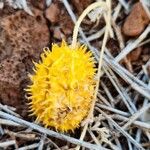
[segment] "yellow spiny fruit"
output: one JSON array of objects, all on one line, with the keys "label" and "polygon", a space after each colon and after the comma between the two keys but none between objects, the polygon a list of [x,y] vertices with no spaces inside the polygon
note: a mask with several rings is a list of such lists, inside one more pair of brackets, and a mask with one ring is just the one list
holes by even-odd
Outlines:
[{"label": "yellow spiny fruit", "polygon": [[30,95],[29,100],[30,100],[31,110],[33,114],[37,117],[37,121],[43,123],[47,127],[53,127],[57,130],[64,132],[65,131],[73,130],[78,127],[82,120],[86,117],[88,113],[93,99],[95,85],[94,74],[95,76],[94,60],[92,56],[91,52],[86,52],[86,46],[78,46],[73,50],[63,41],[60,47],[56,44],[52,44],[52,51],[47,50],[42,53],[41,56],[42,61],[38,63],[35,63],[34,74],[29,76],[32,82],[32,84],[26,89]]}]

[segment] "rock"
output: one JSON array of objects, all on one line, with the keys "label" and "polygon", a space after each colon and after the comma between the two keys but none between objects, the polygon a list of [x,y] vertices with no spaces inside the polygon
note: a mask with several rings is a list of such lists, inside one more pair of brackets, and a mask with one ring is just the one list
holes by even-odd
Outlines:
[{"label": "rock", "polygon": [[65,9],[62,9],[61,12],[61,17],[59,19],[60,27],[64,34],[67,36],[71,35],[73,31],[74,25],[74,24],[71,19],[69,15],[68,14]]},{"label": "rock", "polygon": [[59,20],[60,11],[59,7],[57,3],[55,3],[57,4],[53,3],[46,9],[45,14],[46,18],[52,23],[57,23]]},{"label": "rock", "polygon": [[4,59],[11,55],[12,54],[12,50],[11,47],[12,49],[11,42],[8,35],[6,30],[4,30],[4,27],[3,29],[1,25],[0,27],[0,62]]},{"label": "rock", "polygon": [[[65,38],[70,35],[72,34],[73,30],[74,24],[71,19],[68,13],[67,12],[67,11],[62,4],[62,3],[56,0],[46,9],[45,14],[46,18],[50,21],[52,26],[51,25],[51,30],[55,30],[53,32],[57,34],[56,37],[57,38],[61,38],[59,37],[58,37],[60,33],[61,31],[63,36],[64,33],[64,37],[62,38]],[[52,29],[56,27],[56,23],[58,25],[60,32],[58,33],[58,30]]]},{"label": "rock", "polygon": [[43,0],[30,0],[31,4],[35,7],[41,10],[44,10],[45,6],[45,1]]},{"label": "rock", "polygon": [[26,116],[28,111],[27,112],[27,107],[26,103],[24,90],[27,84],[28,82],[29,84],[29,80],[27,77],[28,72],[31,72],[33,56],[30,56],[27,52],[19,51],[18,52],[10,57],[7,58],[2,61],[1,60],[0,75],[0,95],[1,103],[5,104],[6,105],[12,106],[16,108],[18,113],[23,116]]},{"label": "rock", "polygon": [[92,2],[92,0],[72,0],[72,3],[77,11],[78,15],[80,15],[83,11],[83,10],[89,6]]},{"label": "rock", "polygon": [[25,105],[25,99],[24,90],[22,90],[26,87],[27,83],[29,83],[27,75],[29,72],[31,73],[33,65],[32,60],[38,60],[43,47],[47,46],[50,40],[50,36],[48,27],[44,18],[41,11],[34,9],[33,11],[35,16],[34,17],[29,15],[23,11],[18,11],[13,14],[6,17],[1,18],[0,27],[0,98],[2,103],[6,105],[10,105],[15,107],[19,110],[20,109],[21,110],[20,114],[25,111],[21,107]]},{"label": "rock", "polygon": [[53,37],[59,40],[60,40],[64,39],[65,41],[65,36],[64,35],[61,31],[60,28],[54,27],[53,32]]},{"label": "rock", "polygon": [[[49,41],[49,31],[45,20],[41,12],[37,10],[32,11],[34,12],[35,16],[33,17],[27,14],[23,11],[19,11],[14,14],[7,17],[2,18],[0,23],[0,27],[4,30],[5,34],[0,36],[1,43],[6,40],[10,41],[9,43],[10,45],[9,46],[11,50],[12,51],[8,53],[12,53],[14,51],[19,51],[26,50],[30,52],[30,54],[32,54],[37,55],[40,49],[41,50]],[[3,50],[0,46],[0,51],[4,51]],[[4,38],[4,36],[6,37],[8,38]],[[3,40],[2,38],[3,36]],[[36,50],[36,54],[35,52]]]},{"label": "rock", "polygon": [[132,37],[140,35],[146,26],[147,25],[148,25],[150,20],[143,7],[141,3],[139,2],[138,2],[135,4],[134,5],[131,11],[131,12],[125,21],[125,22],[122,29],[124,34],[127,36],[131,36]]},{"label": "rock", "polygon": [[128,60],[132,62],[135,61],[137,61],[139,58],[141,54],[142,50],[142,49],[143,48],[139,47],[137,48],[127,55]]},{"label": "rock", "polygon": [[21,104],[21,91],[20,87],[21,85],[21,81],[23,81],[26,77],[27,74],[25,66],[22,62],[22,58],[23,59],[20,54],[17,54],[5,59],[1,62],[0,73],[0,96],[4,104],[9,105],[16,107],[17,105]]},{"label": "rock", "polygon": [[148,45],[145,45],[142,51],[142,58],[143,62],[147,62],[150,58],[150,44],[146,44]]}]

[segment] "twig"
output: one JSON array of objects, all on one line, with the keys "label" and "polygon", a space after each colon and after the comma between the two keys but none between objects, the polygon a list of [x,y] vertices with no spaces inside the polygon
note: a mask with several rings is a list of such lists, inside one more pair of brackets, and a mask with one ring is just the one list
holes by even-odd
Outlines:
[{"label": "twig", "polygon": [[112,16],[113,16],[113,20],[116,21],[117,17],[118,17],[122,7],[120,3],[118,3],[118,5],[114,8],[114,12]]},{"label": "twig", "polygon": [[[85,136],[88,129],[89,121],[88,123],[86,119],[85,125],[84,123],[83,129],[80,136],[80,140],[82,140],[83,141]],[[80,145],[76,145],[78,146],[74,149],[76,150],[79,150],[80,149]]]},{"label": "twig", "polygon": [[98,145],[100,145],[100,142],[99,141],[95,136],[92,131],[88,129],[87,131],[88,131],[92,138],[94,142]]},{"label": "twig", "polygon": [[[102,28],[102,29],[93,34],[88,37],[87,36],[87,41],[90,42],[99,38],[103,35],[105,31],[105,27]],[[114,13],[112,14],[114,21],[116,20],[121,9],[121,6],[119,2],[118,4],[114,10]]]},{"label": "twig", "polygon": [[[149,90],[150,93],[150,88],[144,83],[140,80],[127,70],[118,63],[114,61],[114,58],[109,56],[104,56],[104,58],[108,64],[113,68],[114,68],[114,71],[117,71],[118,74],[118,72],[121,73],[120,76],[122,73],[122,76],[121,77],[126,81],[132,80],[133,83],[133,80],[135,84],[137,84],[142,87],[148,90]],[[109,62],[106,60],[110,59],[110,62]],[[110,63],[111,61],[112,65]],[[120,72],[118,71],[120,70]]]},{"label": "twig", "polygon": [[52,1],[53,0],[46,0],[46,6],[49,7],[51,5]]},{"label": "twig", "polygon": [[56,148],[58,149],[56,150],[62,150],[57,146],[58,145],[49,138],[47,138],[48,141]]},{"label": "twig", "polygon": [[[129,83],[131,87],[140,93],[144,96],[147,97],[150,101],[150,93],[148,92],[149,90],[148,86],[140,81],[136,79],[136,81],[139,81],[137,82],[142,84],[140,87],[135,81],[134,82],[123,72],[121,71],[125,69],[119,65],[120,64],[114,62],[113,60],[109,58],[109,59],[106,57],[104,57],[105,60],[113,70],[127,82]],[[144,86],[145,87],[141,87],[143,84]],[[134,79],[136,78],[134,77],[133,77]]]},{"label": "twig", "polygon": [[[79,32],[85,42],[88,46],[92,52],[96,59],[97,61],[98,59],[98,55],[97,57],[98,51],[95,51],[90,44],[87,39],[84,33],[81,28],[79,28]],[[73,12],[67,0],[62,0],[63,3],[71,18],[74,23],[76,23],[77,20],[76,17]]]},{"label": "twig", "polygon": [[[87,128],[89,123],[89,120],[93,119],[94,106],[95,106],[96,101],[99,87],[101,72],[102,64],[103,60],[103,56],[106,45],[107,40],[110,34],[111,37],[113,34],[111,27],[111,2],[110,0],[106,0],[106,2],[95,2],[90,5],[84,10],[75,24],[74,31],[73,30],[73,35],[71,47],[74,49],[76,47],[77,41],[77,37],[79,28],[82,21],[89,12],[96,8],[101,7],[107,10],[107,14],[103,13],[106,24],[106,29],[104,35],[101,49],[100,53],[100,57],[98,63],[97,79],[96,82],[95,91],[93,97],[93,102],[92,100],[91,105],[89,113],[87,117],[87,123],[86,123],[82,133],[81,134],[81,139],[83,140],[86,133]],[[80,149],[79,145],[76,149],[76,150]]]},{"label": "twig", "polygon": [[142,146],[145,147],[149,148],[150,146],[150,142],[146,142],[148,143],[142,143]]},{"label": "twig", "polygon": [[108,119],[114,126],[117,130],[123,134],[126,138],[130,140],[130,142],[136,146],[136,147],[142,149],[140,150],[144,150],[144,148],[131,137],[125,130],[116,123],[113,119],[109,117],[106,113],[99,109],[99,110],[104,117],[106,117],[106,119]]},{"label": "twig", "polygon": [[1,124],[0,127],[0,135],[3,135],[4,133],[4,129],[3,131]]},{"label": "twig", "polygon": [[113,84],[117,91],[120,95],[124,103],[128,109],[131,114],[135,113],[134,112],[128,103],[122,92],[120,88],[115,82],[112,78],[112,77],[109,73],[105,68],[104,66],[103,69],[106,74],[110,80],[112,84]]},{"label": "twig", "polygon": [[123,7],[124,7],[127,12],[129,12],[129,7],[128,3],[124,0],[119,0],[119,1]]},{"label": "twig", "polygon": [[[116,33],[119,44],[120,49],[123,49],[125,46],[123,38],[121,33],[121,29],[120,29],[118,25],[117,27],[117,25],[113,19],[112,20],[112,24]],[[130,72],[133,72],[132,66],[130,62],[126,56],[124,59],[124,61],[125,63]]]},{"label": "twig", "polygon": [[14,122],[14,121],[3,119],[0,118],[0,125],[15,126],[22,126],[19,124]]},{"label": "twig", "polygon": [[[96,137],[91,130],[88,129],[87,131],[88,131],[94,141],[97,145],[100,145],[100,141],[99,143],[100,140],[96,138]],[[105,144],[107,144],[114,150],[120,150],[116,147],[118,146],[113,145],[108,139],[108,143]],[[104,140],[104,142],[105,142],[105,141]]]},{"label": "twig", "polygon": [[20,133],[16,133],[8,130],[4,130],[5,135],[6,134],[13,135],[13,136],[21,138],[27,140],[35,140],[36,139],[36,135],[32,133],[33,134],[30,133],[26,134]]},{"label": "twig", "polygon": [[136,112],[137,110],[135,106],[132,102],[132,100],[125,90],[120,83],[118,79],[114,73],[109,67],[108,70],[110,74],[113,78],[115,82],[118,86],[122,92],[123,95],[130,106],[133,111]]},{"label": "twig", "polygon": [[139,37],[137,37],[139,38],[134,41],[132,41],[132,44],[128,44],[121,52],[115,59],[116,62],[118,62],[122,59],[136,47],[136,45],[138,45],[147,35],[150,31],[150,24],[144,31]]},{"label": "twig", "polygon": [[98,104],[95,105],[103,109],[116,113],[122,115],[126,117],[129,117],[129,113],[124,112],[120,110],[107,106],[100,104],[96,103]]},{"label": "twig", "polygon": [[101,37],[104,33],[105,31],[105,27],[103,27],[103,28],[94,34],[93,34],[88,37],[87,38],[88,42],[90,42]]},{"label": "twig", "polygon": [[149,141],[150,141],[150,135],[149,131],[145,131],[145,133]]},{"label": "twig", "polygon": [[150,7],[150,6],[149,2],[150,4],[149,0],[140,0],[140,2],[141,2],[143,7],[147,14],[150,20],[150,11],[148,7]]},{"label": "twig", "polygon": [[40,143],[35,143],[33,144],[19,148],[16,150],[28,150],[38,148],[39,144]]},{"label": "twig", "polygon": [[[136,76],[139,80],[144,73],[143,70],[141,70],[137,75],[138,76]],[[130,86],[124,90],[127,92],[129,92],[130,89],[131,91],[131,86]],[[146,67],[145,68],[150,64],[150,60],[142,67]],[[117,97],[117,99],[120,99],[121,98],[119,94]],[[145,82],[145,81],[144,80],[144,82]]]},{"label": "twig", "polygon": [[40,142],[39,143],[38,150],[43,150],[44,143],[46,136],[47,135],[43,135],[41,138]]},{"label": "twig", "polygon": [[129,118],[129,121],[121,128],[125,129],[130,125],[143,113],[150,108],[150,102],[147,106],[143,107],[133,115]]},{"label": "twig", "polygon": [[14,1],[10,0],[7,0],[7,1],[9,4],[11,6],[15,9],[19,9],[17,8],[22,9],[29,14],[29,15],[34,16],[30,8],[28,7],[27,2],[26,0],[12,0]]},{"label": "twig", "polygon": [[[118,147],[117,149],[122,150],[122,147],[117,136],[116,135],[115,139],[114,139]],[[114,126],[112,125],[110,121],[108,121],[109,127],[113,130],[114,130]],[[109,141],[111,142],[110,138]]]},{"label": "twig", "polygon": [[129,140],[127,139],[129,150],[132,150],[132,146]]},{"label": "twig", "polygon": [[[150,128],[150,124],[144,122],[138,121],[134,121],[133,124],[142,128],[143,129],[144,128],[149,130]],[[129,118],[119,115],[115,115],[112,117],[118,120],[125,121],[129,121]]]},{"label": "twig", "polygon": [[150,43],[150,38],[140,43],[137,47],[139,47],[144,45],[148,43]]},{"label": "twig", "polygon": [[[136,135],[136,137],[135,138],[138,143],[140,143],[142,130],[140,129],[138,129]],[[136,150],[136,147],[134,147],[134,150]]]},{"label": "twig", "polygon": [[101,85],[105,92],[112,106],[113,107],[114,107],[114,103],[115,101],[109,90],[105,84],[101,81]]},{"label": "twig", "polygon": [[99,91],[98,96],[98,98],[106,105],[111,107],[111,104],[104,98],[106,97],[103,97],[100,93]]},{"label": "twig", "polygon": [[0,116],[4,118],[6,118],[15,122],[24,126],[30,127],[31,128],[35,130],[40,132],[41,133],[57,138],[63,140],[67,141],[74,144],[80,145],[87,148],[92,149],[93,149],[97,150],[102,149],[102,150],[106,148],[103,148],[103,147],[88,143],[89,142],[86,142],[76,139],[72,137],[70,137],[66,135],[59,133],[53,131],[42,127],[36,124],[32,123],[31,123],[20,118],[18,118],[9,114],[5,113],[1,111],[0,112]]},{"label": "twig", "polygon": [[[0,103],[0,109],[4,110],[5,111],[8,113],[12,114],[12,115],[15,115],[15,116],[20,117],[20,115],[14,112],[13,111],[15,111],[15,108],[6,105],[3,105]],[[12,111],[12,110],[14,110]]]},{"label": "twig", "polygon": [[15,140],[11,140],[6,142],[1,142],[0,144],[0,148],[7,148],[9,146],[17,144],[16,143],[16,141]]}]

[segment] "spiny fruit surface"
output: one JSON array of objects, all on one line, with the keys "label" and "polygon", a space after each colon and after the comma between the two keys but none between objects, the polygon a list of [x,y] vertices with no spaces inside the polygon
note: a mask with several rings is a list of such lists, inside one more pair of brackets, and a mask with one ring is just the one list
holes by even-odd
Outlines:
[{"label": "spiny fruit surface", "polygon": [[96,68],[95,70],[94,60],[92,56],[91,52],[87,52],[85,46],[78,46],[73,50],[63,41],[60,47],[56,44],[52,44],[52,51],[44,51],[41,55],[41,60],[39,63],[35,63],[34,74],[30,76],[32,84],[26,89],[30,95],[29,97],[31,110],[33,115],[37,117],[36,121],[41,122],[47,127],[53,127],[57,130],[64,132],[71,130],[73,130],[79,126],[82,120],[86,117],[88,113],[93,99],[95,84],[94,76]]}]

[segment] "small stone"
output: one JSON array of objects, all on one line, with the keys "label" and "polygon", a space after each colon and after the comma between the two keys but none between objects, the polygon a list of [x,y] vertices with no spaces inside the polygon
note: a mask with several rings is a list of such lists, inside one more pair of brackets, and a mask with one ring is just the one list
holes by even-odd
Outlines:
[{"label": "small stone", "polygon": [[35,7],[41,10],[44,10],[45,6],[45,1],[43,0],[31,0],[31,4]]},{"label": "small stone", "polygon": [[67,10],[61,10],[61,16],[59,20],[60,26],[61,29],[64,34],[64,35],[68,36],[72,34],[74,26],[74,25],[71,19],[66,11]]},{"label": "small stone", "polygon": [[[51,24],[50,29],[54,34],[54,37],[57,39],[63,38],[64,39],[71,35],[72,35],[73,30],[74,26],[74,24],[69,15],[66,9],[64,8],[66,7],[62,7],[62,2],[57,0],[52,2],[50,6],[46,9],[45,13],[45,17],[49,20]],[[54,29],[57,28],[58,27],[60,29]],[[57,23],[57,27],[56,26]]]},{"label": "small stone", "polygon": [[132,37],[140,35],[144,29],[149,23],[150,19],[144,9],[141,3],[139,2],[138,2],[135,4],[134,5],[131,11],[131,12],[125,21],[125,22],[122,29],[124,34],[127,36],[131,36]]},{"label": "small stone", "polygon": [[147,62],[150,58],[150,45],[148,44],[147,46],[143,48],[142,53],[142,58],[143,62]]},{"label": "small stone", "polygon": [[80,15],[83,11],[83,10],[89,6],[92,2],[92,0],[73,0],[71,1],[73,5],[77,11],[78,14]]},{"label": "small stone", "polygon": [[55,27],[53,30],[54,39],[55,38],[59,40],[64,39],[65,39],[65,37],[63,33],[61,32],[60,28]]},{"label": "small stone", "polygon": [[143,48],[139,47],[137,48],[127,55],[128,60],[132,61],[130,62],[137,61],[138,60],[141,54],[142,50],[142,49]]},{"label": "small stone", "polygon": [[58,6],[58,4],[55,4],[53,3],[46,9],[45,14],[46,18],[52,23],[57,23],[59,20],[60,10]]}]

